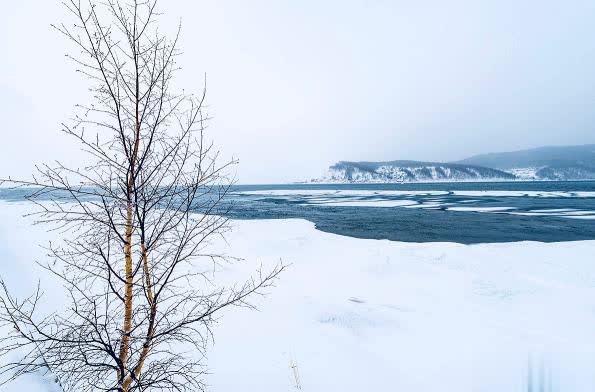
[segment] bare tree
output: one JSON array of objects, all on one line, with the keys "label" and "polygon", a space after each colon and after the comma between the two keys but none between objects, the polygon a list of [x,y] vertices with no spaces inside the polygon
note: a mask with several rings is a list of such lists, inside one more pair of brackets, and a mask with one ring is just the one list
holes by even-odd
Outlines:
[{"label": "bare tree", "polygon": [[156,0],[134,0],[124,3],[117,0],[90,1],[68,0],[63,5],[76,22],[53,26],[77,47],[75,55],[68,56],[77,66],[79,72],[92,81],[93,105],[77,105],[77,113],[72,123],[64,126],[64,132],[79,143],[90,159],[86,167],[74,169],[59,163],[41,166],[31,181],[7,180],[17,187],[32,187],[29,197],[36,205],[36,223],[48,224],[62,234],[62,239],[46,247],[49,258],[42,266],[63,282],[70,299],[68,308],[48,315],[39,315],[40,303],[44,297],[39,289],[31,297],[21,300],[12,295],[4,281],[0,281],[0,322],[10,333],[0,338],[0,382],[8,382],[24,374],[50,371],[64,391],[123,391],[150,390],[193,391],[203,389],[203,358],[216,312],[230,306],[249,306],[248,298],[269,288],[283,268],[282,264],[265,274],[259,270],[254,278],[240,284],[222,287],[208,280],[217,263],[231,261],[227,257],[209,252],[209,239],[225,231],[227,224],[224,200],[232,182],[225,174],[230,163],[218,166],[212,144],[205,142],[204,92],[198,96],[172,92],[172,79],[177,70],[179,28],[171,40],[160,34],[156,24]]}]

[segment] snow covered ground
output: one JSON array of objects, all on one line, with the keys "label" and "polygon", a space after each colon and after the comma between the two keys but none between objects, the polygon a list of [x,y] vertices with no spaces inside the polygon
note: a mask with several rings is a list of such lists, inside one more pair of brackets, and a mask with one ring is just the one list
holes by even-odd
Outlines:
[{"label": "snow covered ground", "polygon": [[[302,390],[310,392],[413,391],[526,391],[529,368],[533,374],[534,391],[543,379],[544,391],[583,392],[595,389],[595,265],[594,261],[595,241],[552,243],[548,244],[533,242],[469,245],[449,243],[402,243],[383,240],[361,240],[317,231],[311,223],[301,220],[233,221],[233,231],[214,247],[232,255],[243,257],[245,261],[219,271],[218,275],[223,280],[243,279],[262,264],[265,269],[280,261],[291,265],[267,297],[256,299],[260,311],[237,309],[223,314],[215,329],[215,340],[210,350],[208,383],[215,392],[275,392],[296,390],[296,372]],[[22,204],[0,202],[0,273],[22,293],[35,285],[39,271],[33,267],[32,259],[42,253],[33,244],[50,236],[20,217],[25,209]],[[35,392],[45,390],[43,384],[31,378],[0,389],[4,391]],[[42,284],[52,291],[51,280],[42,275]]]}]

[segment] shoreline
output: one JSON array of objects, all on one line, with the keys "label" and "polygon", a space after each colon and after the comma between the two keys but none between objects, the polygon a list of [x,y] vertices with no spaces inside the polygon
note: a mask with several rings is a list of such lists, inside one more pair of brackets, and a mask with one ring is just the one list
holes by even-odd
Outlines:
[{"label": "shoreline", "polygon": [[[561,390],[586,391],[594,386],[590,377],[591,359],[595,352],[595,335],[591,327],[595,322],[595,267],[591,260],[595,241],[494,243],[466,245],[446,242],[415,243],[353,238],[320,231],[303,218],[278,220],[231,220],[231,228],[225,239],[213,242],[209,251],[241,257],[244,261],[219,266],[213,278],[217,282],[230,282],[246,279],[260,267],[268,269],[280,261],[290,266],[267,296],[255,300],[258,311],[241,310],[222,314],[214,330],[215,339],[208,348],[207,383],[220,392],[231,392],[239,390],[272,392],[293,388],[291,363],[298,366],[304,389],[310,392],[384,390],[387,384],[396,390],[450,390],[496,392],[515,389],[526,377],[527,355],[538,361],[547,361]],[[3,259],[12,261],[0,265],[0,272],[23,292],[34,288],[38,277],[49,296],[44,302],[51,305],[60,288],[31,261],[42,256],[41,248],[22,245],[54,237],[21,216],[28,209],[24,203],[4,203],[0,209],[0,251]],[[24,379],[18,384],[30,392],[47,392],[40,380]]]}]

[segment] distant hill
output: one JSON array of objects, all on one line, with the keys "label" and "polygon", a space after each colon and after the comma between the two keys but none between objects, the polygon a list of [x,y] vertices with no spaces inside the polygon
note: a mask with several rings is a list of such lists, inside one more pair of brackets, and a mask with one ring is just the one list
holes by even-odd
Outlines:
[{"label": "distant hill", "polygon": [[507,171],[523,179],[552,180],[572,180],[595,179],[595,145],[567,146],[553,146],[510,152],[481,154],[454,163],[462,164],[477,165]]},{"label": "distant hill", "polygon": [[473,156],[453,163],[477,165],[495,168],[504,169],[535,166],[572,166],[577,165],[591,167],[595,167],[595,144],[590,145],[570,146],[550,146],[511,152],[491,153]]},{"label": "distant hill", "polygon": [[382,183],[405,182],[440,181],[498,180],[510,180],[515,179],[515,175],[499,170],[472,165],[432,162],[404,161],[374,162],[354,162],[342,161],[330,167],[326,175],[311,182],[356,183]]},{"label": "distant hill", "polygon": [[578,180],[595,179],[595,145],[576,146],[544,147],[519,151],[478,155],[459,161],[449,163],[402,160],[379,162],[361,162],[341,161],[329,167],[327,173],[321,177],[309,182],[353,183],[382,183],[405,182],[449,181],[528,180]]}]

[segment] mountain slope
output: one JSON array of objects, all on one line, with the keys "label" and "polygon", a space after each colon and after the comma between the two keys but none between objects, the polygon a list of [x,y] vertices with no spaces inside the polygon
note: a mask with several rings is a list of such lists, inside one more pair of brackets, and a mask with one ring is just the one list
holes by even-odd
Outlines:
[{"label": "mountain slope", "polygon": [[468,165],[432,162],[404,161],[377,162],[356,162],[342,161],[330,167],[328,173],[321,178],[312,181],[315,182],[365,183],[415,182],[420,181],[457,181],[480,180],[510,180],[515,179],[515,175],[499,170],[473,165]]},{"label": "mountain slope", "polygon": [[478,165],[511,172],[521,178],[551,180],[572,180],[595,179],[595,145],[591,145],[569,146],[553,146],[510,152],[477,155],[454,163],[468,165]]},{"label": "mountain slope", "polygon": [[411,182],[422,181],[452,181],[517,180],[590,180],[595,179],[595,144],[575,146],[553,146],[510,152],[482,154],[458,161],[449,163],[402,160],[379,162],[361,162],[341,161],[329,167],[328,172],[320,178],[315,179],[310,182],[371,183]]}]

